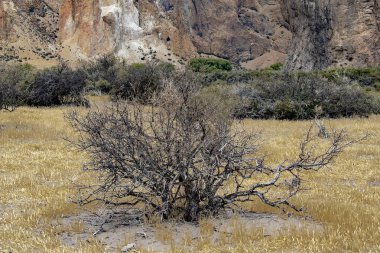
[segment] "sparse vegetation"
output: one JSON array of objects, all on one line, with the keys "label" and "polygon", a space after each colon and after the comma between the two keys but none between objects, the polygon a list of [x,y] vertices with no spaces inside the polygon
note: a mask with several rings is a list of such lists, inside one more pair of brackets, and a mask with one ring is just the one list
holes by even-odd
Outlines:
[{"label": "sparse vegetation", "polygon": [[[0,186],[2,190],[0,194],[1,219],[0,224],[0,251],[11,252],[105,252],[105,246],[92,233],[96,231],[88,230],[89,236],[73,246],[66,245],[63,239],[66,231],[83,231],[82,225],[74,223],[73,227],[60,221],[60,217],[68,217],[82,212],[69,199],[76,193],[73,184],[88,184],[97,182],[97,177],[90,173],[81,173],[81,165],[87,158],[84,154],[71,149],[60,136],[73,136],[73,132],[62,115],[70,109],[64,107],[56,108],[29,108],[21,107],[13,113],[0,112],[0,160]],[[379,201],[380,195],[378,184],[380,180],[379,168],[380,154],[380,145],[378,135],[380,131],[380,119],[377,115],[369,118],[337,119],[325,122],[327,126],[347,129],[350,135],[357,136],[365,132],[375,133],[373,137],[348,149],[336,161],[329,169],[304,176],[304,191],[293,198],[293,203],[304,207],[304,211],[298,214],[308,220],[312,219],[323,226],[323,231],[302,228],[286,229],[279,234],[269,236],[266,232],[260,232],[260,228],[242,229],[238,219],[227,224],[230,229],[218,236],[216,242],[210,239],[216,233],[206,219],[200,223],[202,232],[201,237],[195,239],[189,234],[172,247],[171,252],[281,252],[375,252],[379,251],[380,231]],[[297,143],[311,123],[306,121],[245,120],[239,123],[247,131],[262,132],[262,138],[267,140],[261,144],[261,154],[265,154],[267,163],[273,165],[292,158],[298,153]],[[278,209],[267,206],[257,201],[244,204],[244,208],[249,211],[281,214]],[[130,239],[119,246],[124,246],[134,240],[135,235],[131,234]],[[90,210],[96,211],[99,206],[88,206]],[[163,233],[156,238],[165,240]],[[138,248],[137,252],[149,252]]]}]

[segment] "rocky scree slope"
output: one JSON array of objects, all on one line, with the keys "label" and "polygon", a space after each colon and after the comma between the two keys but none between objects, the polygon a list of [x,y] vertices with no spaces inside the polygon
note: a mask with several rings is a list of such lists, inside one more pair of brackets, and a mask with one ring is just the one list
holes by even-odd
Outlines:
[{"label": "rocky scree slope", "polygon": [[52,0],[40,1],[42,0],[14,0],[12,1],[0,1],[0,61],[7,62],[28,62],[42,67],[56,64],[59,57],[60,47],[58,42],[59,18],[59,2]]}]

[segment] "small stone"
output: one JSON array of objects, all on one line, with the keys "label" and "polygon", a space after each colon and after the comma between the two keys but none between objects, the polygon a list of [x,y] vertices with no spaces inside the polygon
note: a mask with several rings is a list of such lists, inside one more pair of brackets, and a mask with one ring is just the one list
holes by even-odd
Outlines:
[{"label": "small stone", "polygon": [[136,235],[136,237],[140,237],[146,239],[147,238],[147,234],[143,232],[137,232]]},{"label": "small stone", "polygon": [[373,181],[369,182],[369,185],[373,187],[380,187],[380,181],[378,180]]},{"label": "small stone", "polygon": [[135,250],[136,245],[135,243],[131,243],[127,245],[123,247],[122,247],[121,251],[122,253],[126,252],[129,252],[133,250],[134,248]]}]

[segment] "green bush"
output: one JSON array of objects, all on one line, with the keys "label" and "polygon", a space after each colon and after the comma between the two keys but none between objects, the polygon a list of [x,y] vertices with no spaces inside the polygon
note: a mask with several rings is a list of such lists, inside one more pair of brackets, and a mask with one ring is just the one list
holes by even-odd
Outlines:
[{"label": "green bush", "polygon": [[192,59],[191,59],[188,65],[189,69],[195,72],[211,73],[219,71],[231,71],[232,69],[232,65],[230,61],[222,59],[210,58],[194,58]]},{"label": "green bush", "polygon": [[282,70],[283,66],[283,64],[281,63],[276,63],[270,66],[270,68],[271,70],[278,71]]}]

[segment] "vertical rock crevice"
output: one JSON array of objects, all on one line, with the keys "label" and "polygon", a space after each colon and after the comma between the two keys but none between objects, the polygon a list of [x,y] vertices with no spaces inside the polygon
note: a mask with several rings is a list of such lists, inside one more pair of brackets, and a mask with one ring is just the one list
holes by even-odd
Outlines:
[{"label": "vertical rock crevice", "polygon": [[332,13],[330,1],[318,0],[305,0],[299,1],[287,0],[283,0],[283,14],[290,26],[290,29],[293,34],[293,37],[285,66],[285,71],[302,70],[309,71],[317,69],[322,69],[328,67],[331,63],[329,52],[329,43],[333,35],[332,18]]}]

